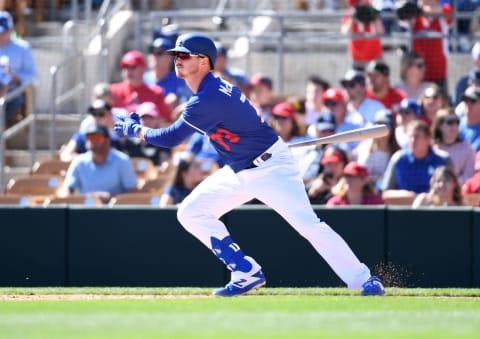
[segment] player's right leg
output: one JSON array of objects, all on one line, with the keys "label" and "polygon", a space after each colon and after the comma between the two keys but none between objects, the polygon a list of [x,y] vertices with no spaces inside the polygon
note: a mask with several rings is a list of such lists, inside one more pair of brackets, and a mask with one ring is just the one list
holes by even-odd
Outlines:
[{"label": "player's right leg", "polygon": [[261,266],[252,258],[246,255],[232,239],[226,227],[219,219],[223,215],[232,209],[252,199],[249,194],[244,193],[243,186],[234,173],[230,168],[224,167],[204,180],[194,190],[180,205],[177,213],[178,219],[184,228],[198,239],[214,253],[226,266],[231,272],[231,280],[225,287],[214,290],[214,295],[221,296],[235,296],[243,294],[251,290],[265,285],[265,278],[261,270]]}]

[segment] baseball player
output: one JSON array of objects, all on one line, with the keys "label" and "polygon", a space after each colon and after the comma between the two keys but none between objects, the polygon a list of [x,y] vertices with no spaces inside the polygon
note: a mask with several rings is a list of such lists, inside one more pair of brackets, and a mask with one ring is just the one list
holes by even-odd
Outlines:
[{"label": "baseball player", "polygon": [[324,222],[319,220],[310,204],[296,163],[288,147],[260,117],[245,95],[237,87],[211,74],[216,58],[216,46],[210,38],[202,34],[188,33],[178,37],[175,47],[167,52],[174,55],[176,75],[184,79],[194,94],[190,99],[181,117],[168,128],[151,129],[141,126],[136,113],[115,123],[115,130],[128,137],[138,137],[149,143],[164,147],[174,147],[196,132],[206,135],[227,165],[202,181],[178,207],[177,217],[182,226],[210,249],[226,266],[231,272],[231,281],[225,286],[213,291],[213,295],[226,297],[239,295],[266,285],[266,280],[259,264],[251,257],[246,255],[231,237],[226,227],[218,218],[238,206],[256,198],[276,211],[310,242],[315,249],[328,263],[350,289],[362,289],[362,295],[383,295],[385,291],[379,278],[371,275],[367,266],[359,261],[345,241]]}]

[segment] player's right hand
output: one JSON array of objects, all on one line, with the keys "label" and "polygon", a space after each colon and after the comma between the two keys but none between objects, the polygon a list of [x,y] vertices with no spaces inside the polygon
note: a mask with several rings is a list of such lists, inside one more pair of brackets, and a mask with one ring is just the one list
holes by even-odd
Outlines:
[{"label": "player's right hand", "polygon": [[136,112],[132,112],[129,117],[121,117],[115,122],[114,129],[121,136],[125,136],[130,138],[139,136],[138,135],[143,126],[140,123],[139,116]]}]

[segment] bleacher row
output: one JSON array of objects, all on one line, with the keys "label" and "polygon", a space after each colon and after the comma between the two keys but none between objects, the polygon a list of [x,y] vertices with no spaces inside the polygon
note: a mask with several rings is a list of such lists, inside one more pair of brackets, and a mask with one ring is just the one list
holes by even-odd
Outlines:
[{"label": "bleacher row", "polygon": [[[58,197],[57,193],[63,182],[69,163],[56,159],[48,159],[34,163],[29,175],[23,175],[10,179],[0,197],[0,205],[33,206],[71,205],[104,206],[104,202],[97,196],[76,194],[66,197]],[[132,157],[131,160],[137,176],[137,184],[138,192],[117,194],[108,201],[108,206],[125,205],[144,205],[159,206],[160,198],[167,183],[171,180],[172,174],[171,166],[158,169],[149,158]],[[476,207],[480,206],[480,193],[472,193],[463,196],[464,205]],[[408,199],[403,196],[397,198],[393,197],[385,201],[385,205],[396,205],[411,206],[414,198]]]},{"label": "bleacher row", "polygon": [[[92,206],[104,205],[99,197],[88,195],[74,195],[66,197],[58,197],[57,193],[61,186],[70,163],[62,161],[58,159],[49,159],[36,162],[28,175],[21,175],[10,179],[0,197],[0,205],[41,206],[46,206],[62,204],[76,204]],[[110,199],[108,203],[110,206],[135,204],[144,205],[154,205],[158,206],[161,194],[172,173],[170,167],[162,168],[157,168],[150,159],[146,158],[132,157],[131,160],[137,176],[137,184],[138,192],[120,194]]]}]

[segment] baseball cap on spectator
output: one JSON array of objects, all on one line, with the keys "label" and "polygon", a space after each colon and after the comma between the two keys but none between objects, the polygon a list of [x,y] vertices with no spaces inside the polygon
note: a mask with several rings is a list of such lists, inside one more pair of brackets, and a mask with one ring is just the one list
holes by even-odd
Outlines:
[{"label": "baseball cap on spectator", "polygon": [[344,175],[352,176],[367,177],[368,177],[368,171],[366,167],[362,165],[355,161],[352,161],[347,164],[344,169],[343,172]]},{"label": "baseball cap on spectator", "polygon": [[144,102],[138,106],[136,110],[137,114],[141,117],[146,116],[158,117],[160,116],[157,105],[155,103],[151,102]]},{"label": "baseball cap on spectator", "polygon": [[478,101],[480,98],[480,89],[478,89],[474,87],[468,87],[462,96],[462,101],[469,100]]},{"label": "baseball cap on spectator", "polygon": [[375,73],[384,75],[385,76],[389,76],[390,72],[390,68],[389,67],[385,62],[377,60],[378,61],[373,61],[369,62],[366,68],[366,72],[367,74],[371,74]]},{"label": "baseball cap on spectator", "polygon": [[418,117],[420,116],[422,112],[422,108],[421,107],[414,99],[410,98],[403,98],[399,105],[398,112],[402,114],[402,111],[409,111],[414,112],[417,116]]},{"label": "baseball cap on spectator", "polygon": [[227,50],[225,46],[221,43],[219,42],[215,42],[215,46],[217,51],[217,55],[227,56]]},{"label": "baseball cap on spectator", "polygon": [[395,122],[394,116],[391,110],[387,109],[380,109],[375,113],[374,118],[374,124],[384,124],[391,128],[394,126],[394,120]]},{"label": "baseball cap on spectator", "polygon": [[99,134],[104,136],[105,137],[110,138],[110,136],[109,131],[107,127],[99,124],[92,124],[87,128],[86,133],[87,136],[91,134]]},{"label": "baseball cap on spectator", "polygon": [[476,69],[476,70],[471,71],[468,76],[468,81],[471,85],[473,83],[478,84],[480,81],[480,69]]},{"label": "baseball cap on spectator", "polygon": [[141,51],[133,50],[124,54],[119,65],[120,68],[124,68],[130,66],[146,66],[145,60]]},{"label": "baseball cap on spectator", "polygon": [[276,104],[272,109],[272,115],[275,117],[291,118],[294,116],[295,112],[293,105],[288,102],[283,102]]},{"label": "baseball cap on spectator", "polygon": [[341,90],[337,88],[330,88],[323,92],[322,97],[324,103],[328,101],[334,102],[336,103],[345,102],[345,99],[343,94]]},{"label": "baseball cap on spectator", "polygon": [[271,78],[263,74],[259,73],[257,73],[251,77],[249,84],[251,86],[265,85],[267,87],[271,89],[273,88],[273,83]]},{"label": "baseball cap on spectator", "polygon": [[112,106],[109,104],[104,100],[100,99],[97,99],[93,101],[93,102],[88,108],[88,113],[91,114],[92,114],[100,110],[111,110]]},{"label": "baseball cap on spectator", "polygon": [[347,161],[347,157],[344,151],[340,148],[334,145],[330,146],[328,146],[325,150],[320,161],[321,165],[324,165],[330,163],[346,163]]},{"label": "baseball cap on spectator", "polygon": [[480,42],[477,42],[473,45],[471,53],[473,59],[479,59],[480,57]]},{"label": "baseball cap on spectator", "polygon": [[348,70],[340,82],[343,87],[348,87],[349,84],[353,84],[358,83],[362,85],[365,85],[366,81],[364,73],[357,70],[351,69],[352,70]]},{"label": "baseball cap on spectator", "polygon": [[0,11],[0,31],[1,33],[6,32],[13,29],[14,25],[13,26],[13,21],[12,17],[9,12],[5,11]]},{"label": "baseball cap on spectator", "polygon": [[173,43],[169,40],[165,38],[159,37],[154,40],[153,41],[149,47],[149,51],[151,54],[154,50],[155,49],[159,49],[163,51],[166,51],[174,47]]},{"label": "baseball cap on spectator", "polygon": [[322,112],[318,117],[316,123],[316,127],[319,131],[323,132],[330,131],[334,131],[336,126],[335,122],[335,118],[332,112]]},{"label": "baseball cap on spectator", "polygon": [[479,150],[476,154],[475,158],[475,162],[474,167],[475,171],[480,171],[480,152]]}]

